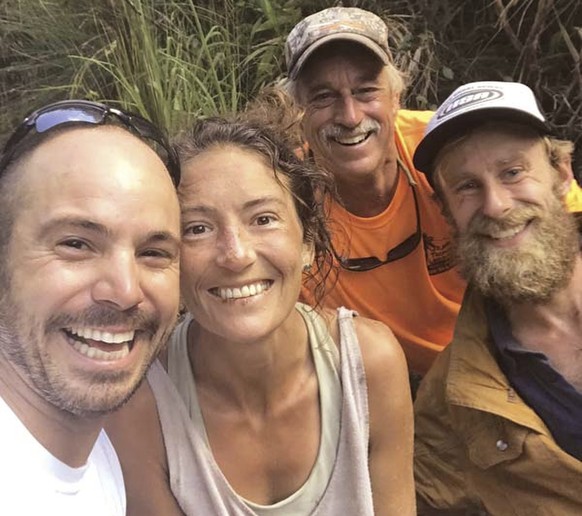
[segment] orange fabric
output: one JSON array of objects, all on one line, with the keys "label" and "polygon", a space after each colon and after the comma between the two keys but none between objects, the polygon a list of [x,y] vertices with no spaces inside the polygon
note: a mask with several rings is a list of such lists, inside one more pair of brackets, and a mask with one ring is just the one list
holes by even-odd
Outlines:
[{"label": "orange fabric", "polygon": [[[352,272],[341,269],[335,287],[327,288],[324,305],[335,308],[342,305],[356,310],[360,315],[382,321],[390,327],[402,345],[411,370],[424,374],[440,351],[449,343],[465,286],[454,267],[450,230],[437,204],[432,198],[433,193],[423,174],[415,170],[412,163],[412,155],[428,121],[433,113],[429,111],[412,111],[400,110],[396,122],[396,139],[400,157],[418,184],[417,188],[424,245],[420,244],[408,257],[365,272]],[[385,212],[370,218],[356,217],[334,203],[330,215],[332,225],[334,245],[338,253],[353,257],[377,256],[384,259],[388,251],[403,241],[416,230],[416,218],[412,193],[405,174],[401,173],[394,197]],[[312,299],[308,288],[303,288],[303,298]]]},{"label": "orange fabric", "polygon": [[[342,306],[356,310],[360,315],[381,321],[390,327],[403,347],[410,370],[425,374],[439,352],[450,342],[466,284],[456,270],[451,242],[451,230],[441,214],[439,205],[432,198],[433,192],[423,173],[417,171],[412,164],[413,153],[433,112],[400,110],[396,120],[396,142],[400,157],[416,181],[420,208],[423,243],[407,257],[366,272],[353,272],[340,269],[337,283],[332,287],[327,286],[323,304],[331,308]],[[338,253],[351,257],[375,256],[384,259],[388,251],[400,243],[415,231],[416,221],[412,192],[405,175],[401,173],[394,197],[384,212],[372,218],[361,218],[351,214],[335,203],[331,205],[330,215],[334,246]],[[582,190],[574,180],[566,201],[571,211],[582,211]],[[311,304],[314,300],[308,283],[302,290],[302,299]]]}]

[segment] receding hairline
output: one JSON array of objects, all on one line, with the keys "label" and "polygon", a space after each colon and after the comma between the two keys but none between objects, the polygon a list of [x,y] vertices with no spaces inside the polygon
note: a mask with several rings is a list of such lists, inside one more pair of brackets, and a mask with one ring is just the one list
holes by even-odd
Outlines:
[{"label": "receding hairline", "polygon": [[[155,150],[140,137],[122,125],[113,123],[101,124],[71,123],[56,127],[44,133],[38,133],[33,135],[30,144],[27,145],[27,139],[23,140],[26,149],[3,171],[2,175],[14,168],[20,171],[22,166],[30,157],[33,154],[47,145],[53,143],[55,139],[61,138],[69,135],[74,132],[79,132],[98,131],[102,132],[121,131],[130,136],[152,152],[167,170],[167,166]],[[0,182],[4,179],[0,177]]]}]

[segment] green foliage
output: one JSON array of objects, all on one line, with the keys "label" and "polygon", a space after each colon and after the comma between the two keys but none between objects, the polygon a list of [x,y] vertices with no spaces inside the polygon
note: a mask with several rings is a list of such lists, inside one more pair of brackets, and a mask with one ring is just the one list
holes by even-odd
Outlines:
[{"label": "green foliage", "polygon": [[44,0],[35,6],[31,1],[8,0],[11,4],[5,6],[6,20],[0,28],[2,41],[7,52],[2,61],[1,78],[3,105],[11,104],[10,114],[0,121],[0,132],[31,107],[56,98],[80,97],[107,101],[144,114],[172,130],[177,130],[194,117],[208,114],[233,112],[242,108],[260,89],[281,73],[284,38],[300,13],[291,6],[262,0],[251,2],[232,0],[197,2],[193,0],[171,1],[149,0],[97,0],[93,2],[58,0]]},{"label": "green foliage", "polygon": [[104,44],[94,55],[77,57],[83,63],[75,77],[72,93],[79,96],[87,95],[88,84],[98,96],[112,100],[119,99],[125,107],[147,114],[157,122],[173,130],[182,126],[195,116],[236,111],[268,81],[272,79],[275,70],[271,60],[275,54],[273,48],[280,42],[271,36],[278,25],[276,14],[265,1],[261,2],[266,16],[231,1],[201,3],[190,0],[179,2],[161,2],[153,0],[135,0],[112,3],[112,16],[101,24],[101,32],[105,35]]},{"label": "green foliage", "polygon": [[0,7],[0,135],[13,125],[32,107],[53,100],[65,97],[75,71],[69,54],[90,52],[98,31],[92,24],[93,1],[89,0],[68,1],[64,0],[3,0]]},{"label": "green foliage", "polygon": [[58,98],[75,96],[106,100],[140,112],[175,131],[196,116],[239,110],[283,72],[283,45],[287,33],[300,18],[331,5],[358,6],[383,15],[390,27],[390,42],[397,65],[407,73],[409,86],[403,104],[412,108],[433,108],[459,84],[476,80],[518,80],[532,87],[559,135],[577,141],[582,152],[582,27],[582,2],[575,0],[366,0],[145,0],[1,0],[0,15],[0,137],[30,108]]}]

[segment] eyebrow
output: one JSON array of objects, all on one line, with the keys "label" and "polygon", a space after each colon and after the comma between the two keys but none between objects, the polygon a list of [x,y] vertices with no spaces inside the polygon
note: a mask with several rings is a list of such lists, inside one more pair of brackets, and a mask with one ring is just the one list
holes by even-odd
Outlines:
[{"label": "eyebrow", "polygon": [[[242,204],[241,209],[245,211],[259,206],[273,203],[281,207],[285,207],[286,203],[278,197],[269,195],[250,200]],[[222,210],[203,204],[195,204],[191,205],[184,205],[182,208],[182,214],[195,213],[212,214]]]},{"label": "eyebrow", "polygon": [[[44,233],[50,232],[59,228],[67,227],[80,229],[101,235],[109,238],[112,234],[111,230],[104,225],[89,219],[80,218],[75,216],[66,216],[51,220],[41,226],[40,231]],[[158,231],[154,230],[147,233],[142,241],[153,242],[170,242],[179,245],[180,239],[170,231]]]},{"label": "eyebrow", "polygon": [[86,230],[96,233],[102,234],[106,236],[110,234],[109,229],[104,225],[89,219],[80,218],[75,216],[63,216],[49,221],[41,225],[40,230],[44,232],[49,232],[64,226]]}]

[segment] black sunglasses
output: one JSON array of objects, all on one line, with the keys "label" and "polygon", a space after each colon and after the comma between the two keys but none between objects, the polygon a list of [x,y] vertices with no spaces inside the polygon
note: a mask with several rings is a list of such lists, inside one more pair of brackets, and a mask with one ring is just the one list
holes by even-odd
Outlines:
[{"label": "black sunglasses", "polygon": [[[10,162],[17,157],[21,144],[33,129],[37,133],[44,133],[54,128],[68,124],[79,124],[102,125],[106,124],[109,117],[114,116],[129,130],[148,142],[160,157],[168,169],[173,182],[177,186],[180,180],[180,169],[177,154],[165,136],[156,126],[146,119],[138,115],[122,111],[96,102],[81,100],[65,100],[48,105],[37,110],[26,117],[13,133],[4,146],[0,163],[0,175]],[[151,145],[152,141],[156,145]]]},{"label": "black sunglasses", "polygon": [[375,256],[359,258],[346,258],[340,256],[334,252],[339,263],[342,268],[354,272],[363,272],[371,270],[392,262],[399,260],[414,251],[421,241],[422,234],[420,218],[420,213],[416,188],[417,184],[407,167],[398,158],[398,165],[405,173],[412,191],[415,207],[416,217],[417,223],[415,232],[408,237],[402,242],[387,252],[386,260],[381,260]]}]

